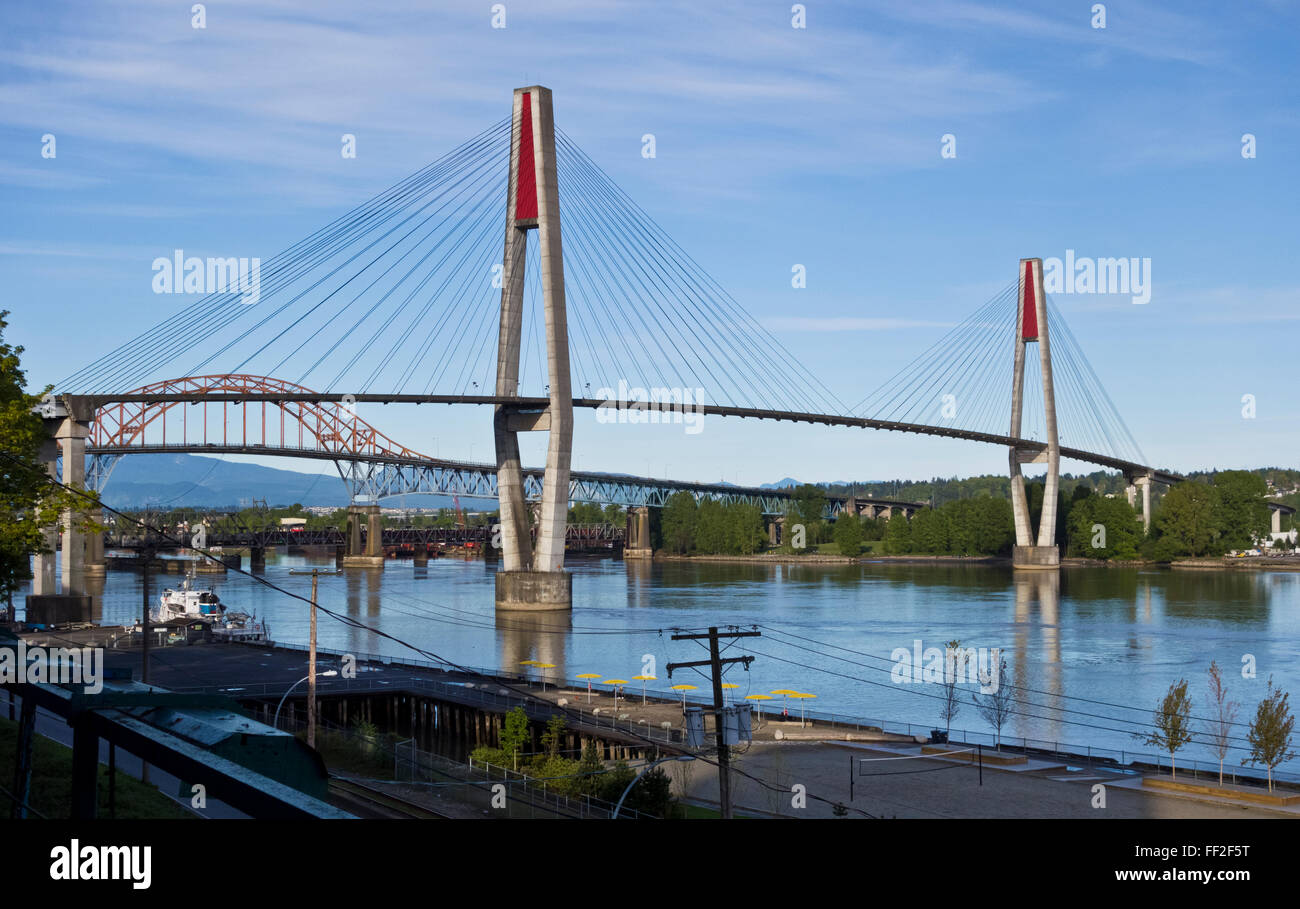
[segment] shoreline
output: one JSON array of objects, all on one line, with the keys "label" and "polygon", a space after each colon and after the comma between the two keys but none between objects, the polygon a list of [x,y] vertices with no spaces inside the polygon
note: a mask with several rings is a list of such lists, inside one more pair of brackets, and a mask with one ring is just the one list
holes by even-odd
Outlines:
[{"label": "shoreline", "polygon": [[[1011,559],[1004,556],[960,556],[944,554],[869,554],[853,557],[823,553],[795,554],[772,551],[750,555],[707,554],[678,555],[655,551],[653,562],[799,565],[846,565],[878,563],[913,564],[979,564],[993,566],[1011,566]],[[1183,559],[1166,562],[1146,560],[1094,560],[1078,557],[1062,557],[1060,567],[1123,568],[1207,571],[1300,571],[1300,559],[1284,558],[1256,558],[1238,559],[1223,557],[1200,559]]]}]

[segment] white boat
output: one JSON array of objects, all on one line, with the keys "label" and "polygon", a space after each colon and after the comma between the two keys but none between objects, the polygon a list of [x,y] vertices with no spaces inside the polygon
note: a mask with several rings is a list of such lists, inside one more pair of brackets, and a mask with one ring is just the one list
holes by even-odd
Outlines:
[{"label": "white boat", "polygon": [[196,586],[192,568],[178,588],[166,588],[160,596],[159,609],[151,611],[151,620],[162,623],[178,620],[199,619],[210,623],[215,638],[226,640],[265,641],[268,629],[254,617],[246,613],[229,611],[213,591]]},{"label": "white boat", "polygon": [[153,611],[152,617],[155,621],[164,622],[179,619],[201,618],[219,620],[227,610],[215,593],[208,589],[195,588],[195,577],[191,572],[184,579],[178,589],[167,588],[161,593],[159,610]]}]

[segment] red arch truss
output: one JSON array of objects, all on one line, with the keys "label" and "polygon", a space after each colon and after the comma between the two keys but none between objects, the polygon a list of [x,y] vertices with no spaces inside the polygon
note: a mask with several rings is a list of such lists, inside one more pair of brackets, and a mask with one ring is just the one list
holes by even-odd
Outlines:
[{"label": "red arch truss", "polygon": [[[358,417],[354,409],[342,403],[287,400],[247,402],[172,401],[119,403],[98,409],[89,439],[91,447],[122,448],[141,446],[206,444],[255,448],[295,448],[348,456],[393,457],[431,460],[425,455],[396,442]],[[278,379],[251,375],[210,375],[167,380],[135,389],[130,395],[169,394],[316,394],[312,389]]]}]

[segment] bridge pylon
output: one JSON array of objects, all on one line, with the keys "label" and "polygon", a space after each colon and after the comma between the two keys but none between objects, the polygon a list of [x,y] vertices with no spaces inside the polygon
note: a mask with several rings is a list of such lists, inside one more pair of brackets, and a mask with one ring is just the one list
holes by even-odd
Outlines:
[{"label": "bridge pylon", "polygon": [[[524,408],[507,404],[495,406],[494,427],[503,568],[496,575],[496,605],[499,610],[551,610],[572,608],[571,577],[563,568],[569,491],[573,420],[552,97],[551,91],[539,85],[514,90],[496,385],[497,397],[518,397],[527,244],[530,231],[537,230],[548,364],[549,400],[545,408]],[[526,431],[547,431],[549,436],[536,547],[530,539],[530,517],[525,497],[517,433]]]},{"label": "bridge pylon", "polygon": [[[1020,438],[1024,399],[1024,374],[1027,344],[1038,344],[1046,433],[1046,447],[1040,451],[1025,451],[1013,446],[1009,452],[1011,491],[1016,540],[1013,549],[1013,569],[1057,569],[1061,563],[1055,537],[1058,500],[1060,451],[1051,364],[1048,317],[1040,258],[1020,259],[1017,321],[1014,345],[1012,404],[1010,436]],[[1033,539],[1033,529],[1021,464],[1026,463],[1046,463],[1047,469],[1037,540]]]}]

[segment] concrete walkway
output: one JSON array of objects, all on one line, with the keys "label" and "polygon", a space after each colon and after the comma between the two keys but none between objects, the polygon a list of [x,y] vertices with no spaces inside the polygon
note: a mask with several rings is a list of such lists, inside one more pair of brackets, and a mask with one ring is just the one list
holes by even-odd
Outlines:
[{"label": "concrete walkway", "polygon": [[[735,806],[763,813],[802,818],[831,818],[835,802],[851,807],[850,817],[941,818],[1229,818],[1300,816],[1296,810],[1239,805],[1220,800],[1141,789],[1141,776],[1118,771],[1068,767],[1059,762],[1032,760],[1028,766],[1001,768],[985,764],[981,787],[978,767],[965,760],[920,755],[920,748],[819,743],[754,743],[736,754],[732,788]],[[717,804],[717,768],[701,761],[665,765],[677,784],[675,790],[696,801]],[[807,796],[805,807],[797,807],[794,786],[804,786]],[[744,777],[746,773],[775,786],[775,791]],[[849,779],[852,764],[854,776],[852,801]],[[861,763],[859,759],[902,758]]]}]

